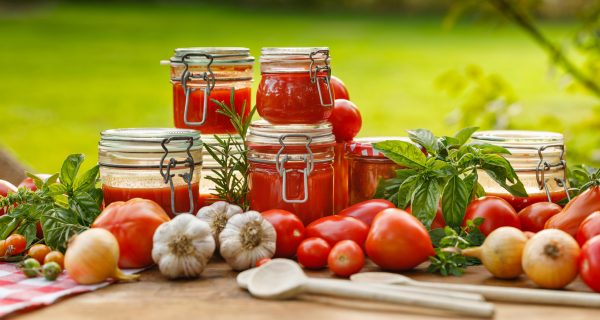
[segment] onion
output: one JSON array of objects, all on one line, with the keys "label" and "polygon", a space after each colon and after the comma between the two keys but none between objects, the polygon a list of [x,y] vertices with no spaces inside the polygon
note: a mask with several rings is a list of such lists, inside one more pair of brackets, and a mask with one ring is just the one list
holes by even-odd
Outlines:
[{"label": "onion", "polygon": [[576,278],[578,271],[578,259],[581,251],[576,241],[567,233],[558,229],[547,229],[539,232],[535,235],[527,242],[523,251],[523,256],[522,261],[523,269],[529,278],[540,287],[554,289],[562,288],[570,283]]},{"label": "onion", "polygon": [[522,274],[523,270],[521,264],[521,259],[524,246],[528,239],[526,235],[519,229],[512,227],[500,227],[490,233],[481,246],[462,250],[463,255],[480,259],[486,269],[496,277],[503,279],[510,279],[515,278]]},{"label": "onion", "polygon": [[66,252],[64,260],[64,266],[69,276],[75,281],[80,284],[94,284],[102,282],[109,278],[121,281],[136,280],[140,275],[125,275],[117,266],[119,258],[119,246],[117,241],[113,234],[104,229],[98,228],[93,228],[87,230],[71,239]]}]

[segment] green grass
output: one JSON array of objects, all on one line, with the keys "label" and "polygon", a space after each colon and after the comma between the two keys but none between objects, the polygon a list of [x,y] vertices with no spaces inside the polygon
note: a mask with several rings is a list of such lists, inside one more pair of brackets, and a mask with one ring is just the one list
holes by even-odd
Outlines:
[{"label": "green grass", "polygon": [[[258,58],[261,46],[329,46],[332,52],[334,73],[345,81],[352,99],[361,109],[363,116],[362,136],[379,135],[403,135],[407,128],[428,127],[438,133],[450,133],[456,129],[447,126],[443,120],[458,102],[435,89],[433,82],[441,72],[473,63],[481,65],[485,71],[499,73],[514,86],[524,110],[518,121],[524,129],[538,123],[533,119],[540,114],[558,115],[566,122],[581,121],[591,110],[594,99],[570,95],[560,90],[556,81],[548,78],[548,61],[543,52],[518,30],[511,27],[499,27],[483,24],[462,24],[444,31],[439,17],[336,15],[309,13],[250,11],[233,8],[197,6],[178,7],[158,6],[89,6],[59,5],[31,13],[0,16],[0,144],[15,153],[19,159],[39,172],[55,171],[68,153],[85,153],[92,164],[96,159],[96,149],[100,130],[119,127],[172,126],[170,85],[168,79],[168,67],[159,65],[160,59],[168,59],[175,47],[196,46],[246,46]],[[545,25],[545,29],[558,38],[567,35],[572,24]],[[260,77],[256,66],[255,84]]]}]

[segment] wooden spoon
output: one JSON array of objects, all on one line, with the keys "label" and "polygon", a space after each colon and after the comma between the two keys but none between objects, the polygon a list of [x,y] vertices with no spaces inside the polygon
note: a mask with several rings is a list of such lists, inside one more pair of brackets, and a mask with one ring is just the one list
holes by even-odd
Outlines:
[{"label": "wooden spoon", "polygon": [[[372,287],[377,288],[380,290],[400,292],[419,294],[423,294],[437,297],[438,296],[458,299],[478,301],[485,301],[481,294],[461,292],[454,292],[442,291],[438,289],[433,289],[416,287],[400,286],[376,283],[371,283],[363,282],[363,284]],[[238,286],[243,289],[248,289],[248,283],[252,275],[258,268],[252,268],[239,273],[236,279]]]},{"label": "wooden spoon", "polygon": [[544,304],[557,305],[563,305],[595,308],[600,307],[600,294],[577,292],[559,291],[551,290],[492,286],[457,284],[420,281],[415,280],[399,274],[382,272],[366,272],[352,275],[350,280],[371,283],[395,284],[412,286],[424,288],[452,290],[459,291],[477,293],[481,294],[487,299],[497,301]]},{"label": "wooden spoon", "polygon": [[286,259],[276,259],[255,270],[251,275],[248,282],[248,290],[253,296],[264,299],[291,299],[302,293],[309,293],[348,298],[384,302],[450,311],[463,315],[483,317],[492,317],[494,313],[494,306],[489,303],[437,297],[433,298],[427,295],[398,292],[385,291],[369,286],[359,285],[346,280],[320,279],[308,278],[297,263]]}]

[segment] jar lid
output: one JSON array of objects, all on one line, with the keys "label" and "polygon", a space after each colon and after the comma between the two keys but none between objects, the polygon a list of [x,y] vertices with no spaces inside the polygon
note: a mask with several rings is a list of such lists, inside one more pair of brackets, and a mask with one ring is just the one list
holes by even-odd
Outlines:
[{"label": "jar lid", "polygon": [[247,141],[250,144],[263,144],[267,145],[274,144],[280,144],[283,140],[287,146],[298,146],[307,144],[307,137],[312,145],[316,145],[331,144],[335,143],[335,138],[332,132],[332,124],[325,122],[318,124],[302,124],[280,125],[272,124],[264,120],[259,120],[252,122],[248,130]]},{"label": "jar lid", "polygon": [[174,56],[170,58],[171,64],[181,64],[185,61],[188,65],[206,65],[210,62],[209,58],[202,55],[208,55],[213,58],[212,65],[246,64],[253,64],[254,60],[254,57],[250,56],[250,51],[248,48],[238,47],[192,47],[188,48],[179,48],[175,49]]},{"label": "jar lid", "polygon": [[177,152],[186,151],[188,147],[192,150],[202,150],[202,144],[199,131],[188,129],[160,128],[125,128],[121,129],[110,129],[101,132],[101,138],[99,144],[99,148],[105,151],[128,152],[133,152],[164,153],[163,142],[167,142],[169,152]]},{"label": "jar lid", "polygon": [[564,139],[563,134],[554,132],[540,131],[512,130],[490,130],[488,131],[480,131],[473,134],[472,140],[485,142],[507,147],[516,146],[540,146],[554,144],[564,144]]},{"label": "jar lid", "polygon": [[389,140],[403,141],[411,143],[420,148],[422,147],[413,142],[407,137],[366,137],[364,138],[358,138],[346,144],[345,149],[346,153],[357,156],[379,158],[386,158],[384,154],[381,151],[374,149],[373,144],[384,141]]},{"label": "jar lid", "polygon": [[329,52],[330,52],[328,47],[265,47],[261,49],[261,55],[260,62],[267,62],[273,60],[301,60],[305,59],[322,60],[330,60]]}]

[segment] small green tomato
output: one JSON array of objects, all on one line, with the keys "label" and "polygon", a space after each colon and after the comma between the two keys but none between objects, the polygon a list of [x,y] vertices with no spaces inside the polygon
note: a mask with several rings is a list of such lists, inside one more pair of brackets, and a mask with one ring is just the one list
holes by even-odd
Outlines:
[{"label": "small green tomato", "polygon": [[54,281],[59,276],[62,271],[62,270],[59,264],[55,262],[49,262],[45,264],[44,264],[42,268],[42,272],[45,278],[50,281]]},{"label": "small green tomato", "polygon": [[26,276],[30,278],[37,277],[39,274],[40,264],[37,260],[32,258],[28,258],[23,262],[23,266],[22,268],[23,272]]}]

